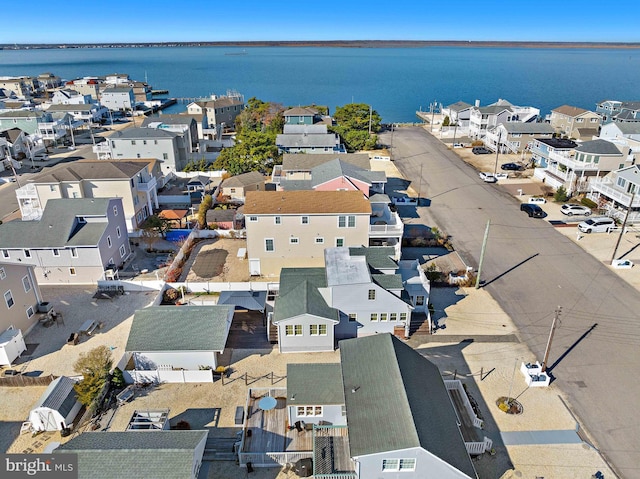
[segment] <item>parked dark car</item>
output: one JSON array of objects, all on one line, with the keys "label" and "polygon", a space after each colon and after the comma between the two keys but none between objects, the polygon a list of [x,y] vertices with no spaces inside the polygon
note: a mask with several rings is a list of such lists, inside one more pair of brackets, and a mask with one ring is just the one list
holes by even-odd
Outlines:
[{"label": "parked dark car", "polygon": [[515,171],[519,171],[524,170],[524,167],[518,164],[514,163],[506,163],[501,165],[501,169],[504,170]]},{"label": "parked dark car", "polygon": [[474,147],[472,150],[473,154],[479,155],[480,154],[488,154],[492,152],[488,149],[484,147]]},{"label": "parked dark car", "polygon": [[543,218],[545,215],[544,211],[536,204],[522,203],[519,210],[526,212],[529,217],[539,218]]}]

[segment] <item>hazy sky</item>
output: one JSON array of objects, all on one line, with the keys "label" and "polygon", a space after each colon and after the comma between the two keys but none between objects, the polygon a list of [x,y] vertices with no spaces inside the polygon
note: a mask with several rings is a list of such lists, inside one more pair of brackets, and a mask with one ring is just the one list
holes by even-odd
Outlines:
[{"label": "hazy sky", "polygon": [[15,17],[8,16],[0,29],[0,44],[27,43],[155,42],[168,41],[303,40],[356,40],[360,39],[413,40],[591,41],[602,42],[640,42],[640,31],[637,20],[640,16],[640,2],[633,0],[596,1],[550,0],[525,1],[521,0],[394,0],[381,1],[325,0],[319,1],[297,0],[241,0],[237,2],[155,0],[149,1],[112,0],[105,2],[67,0],[63,2],[38,2]]}]

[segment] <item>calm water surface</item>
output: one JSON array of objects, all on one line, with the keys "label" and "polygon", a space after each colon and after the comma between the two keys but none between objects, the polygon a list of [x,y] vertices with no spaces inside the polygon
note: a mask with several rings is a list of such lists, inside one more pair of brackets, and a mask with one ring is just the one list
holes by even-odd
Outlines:
[{"label": "calm water surface", "polygon": [[[167,48],[72,49],[0,51],[0,75],[35,75],[49,71],[66,79],[89,75],[103,75],[116,72],[127,73],[134,79],[147,81],[156,89],[168,89],[172,97],[202,97],[212,93],[223,94],[229,89],[239,90],[247,99],[252,96],[290,106],[315,103],[333,108],[353,101],[371,103],[387,122],[415,121],[415,110],[428,110],[430,102],[436,101],[445,105],[461,100],[471,103],[478,98],[483,105],[505,98],[515,104],[536,106],[545,114],[563,103],[594,110],[595,103],[606,98],[640,101],[640,50],[479,48],[443,47],[393,48],[256,47],[243,49],[232,47]],[[174,110],[183,110],[185,105],[177,105]]]}]

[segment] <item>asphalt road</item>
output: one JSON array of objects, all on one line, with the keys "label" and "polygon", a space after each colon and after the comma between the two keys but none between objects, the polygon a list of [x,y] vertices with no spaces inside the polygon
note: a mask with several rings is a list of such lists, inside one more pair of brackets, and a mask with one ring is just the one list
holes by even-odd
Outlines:
[{"label": "asphalt road", "polygon": [[569,239],[559,233],[546,221],[528,217],[519,210],[519,202],[496,185],[481,182],[477,172],[427,132],[418,127],[408,127],[381,134],[381,142],[392,145],[392,155],[399,170],[413,181],[413,188],[431,201],[429,207],[421,208],[420,215],[426,224],[436,226],[452,237],[454,246],[469,265],[477,268],[487,219],[491,223],[482,276],[487,289],[518,327],[521,339],[527,342],[538,360],[542,360],[555,309],[561,305],[560,324],[556,331],[548,363],[554,382],[568,397],[570,407],[597,447],[622,477],[640,478],[640,416],[638,412],[640,385],[637,376],[640,365],[640,293]]}]

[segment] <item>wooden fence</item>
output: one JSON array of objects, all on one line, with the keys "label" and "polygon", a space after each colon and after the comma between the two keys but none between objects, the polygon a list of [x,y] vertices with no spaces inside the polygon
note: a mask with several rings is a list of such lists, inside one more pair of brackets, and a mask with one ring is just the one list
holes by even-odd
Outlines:
[{"label": "wooden fence", "polygon": [[58,377],[53,375],[46,376],[36,377],[20,375],[15,375],[17,376],[12,376],[0,378],[0,387],[13,387],[36,386],[47,386]]}]

